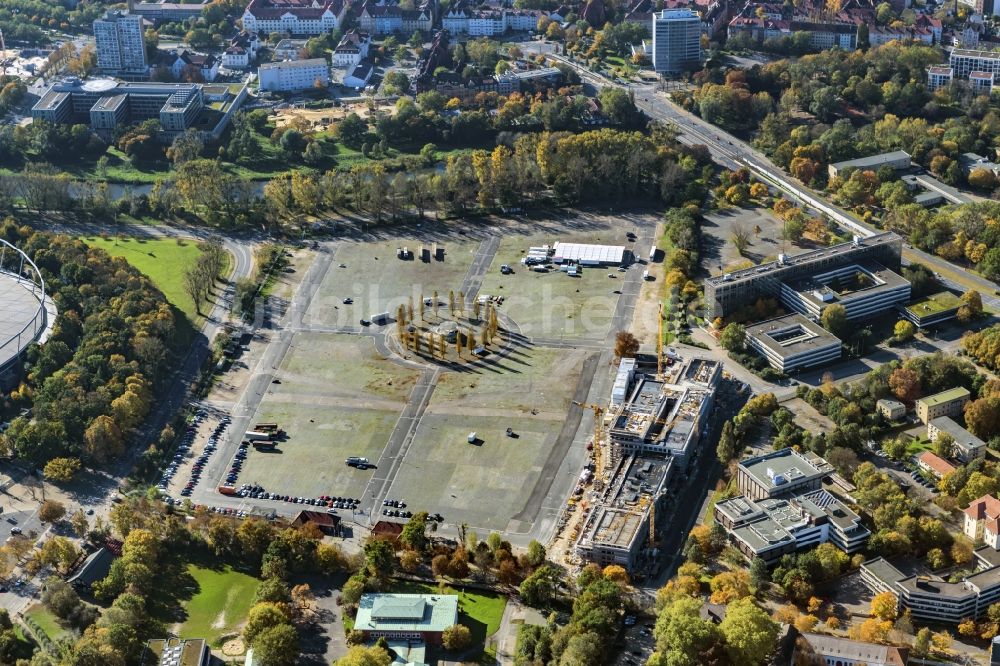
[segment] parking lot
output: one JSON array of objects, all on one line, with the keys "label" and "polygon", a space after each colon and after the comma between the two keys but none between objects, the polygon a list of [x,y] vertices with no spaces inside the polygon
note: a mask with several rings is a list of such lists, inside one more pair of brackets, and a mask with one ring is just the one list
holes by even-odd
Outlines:
[{"label": "parking lot", "polygon": [[[761,207],[738,208],[733,207],[705,213],[700,227],[702,233],[701,256],[703,270],[712,275],[718,275],[747,260],[757,263],[775,259],[779,253],[798,254],[809,249],[781,240],[782,222],[769,209]],[[733,230],[740,226],[749,233],[749,244],[741,256],[732,242]],[[761,230],[759,234],[753,232],[758,226]]]}]

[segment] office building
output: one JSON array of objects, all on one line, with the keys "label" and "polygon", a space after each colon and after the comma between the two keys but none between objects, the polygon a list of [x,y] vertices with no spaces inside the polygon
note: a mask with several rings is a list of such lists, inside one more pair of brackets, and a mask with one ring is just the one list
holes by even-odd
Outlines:
[{"label": "office building", "polygon": [[866,261],[841,265],[813,275],[782,283],[780,289],[780,300],[788,309],[818,321],[826,308],[835,304],[844,307],[848,319],[864,319],[897,307],[910,300],[911,286],[909,282],[893,271],[873,261]]},{"label": "office building", "polygon": [[841,355],[841,341],[813,321],[797,313],[754,324],[746,328],[746,336],[748,345],[767,359],[769,364],[782,372],[790,372],[804,368],[820,365],[839,359]]},{"label": "office building", "polygon": [[876,411],[889,421],[897,421],[905,417],[906,413],[906,408],[904,404],[896,400],[888,399],[881,399],[876,402]]},{"label": "office building", "polygon": [[141,662],[142,666],[207,666],[211,660],[211,653],[205,639],[189,639],[169,638],[151,640],[146,643]]},{"label": "office building", "polygon": [[938,479],[943,477],[956,469],[952,464],[930,451],[925,451],[917,457],[916,462],[918,468]]},{"label": "office building", "polygon": [[498,92],[504,96],[515,92],[524,92],[529,94],[559,85],[563,80],[563,72],[555,67],[547,67],[530,70],[512,70],[502,74],[498,74],[494,77],[498,84]]},{"label": "office building", "polygon": [[797,639],[791,663],[797,666],[907,666],[910,648],[881,645],[821,634],[803,633]]},{"label": "office building", "polygon": [[957,317],[958,310],[961,305],[960,299],[950,292],[944,291],[922,297],[901,307],[900,312],[904,318],[921,328],[936,325]]},{"label": "office building", "polygon": [[927,84],[928,90],[932,92],[950,85],[954,77],[953,69],[948,66],[932,66],[927,69],[928,75],[928,79]]},{"label": "office building", "polygon": [[260,90],[286,92],[307,90],[319,86],[326,87],[330,80],[329,62],[324,58],[316,58],[301,60],[266,63],[261,65],[258,69],[258,78]]},{"label": "office building", "polygon": [[892,231],[865,238],[856,237],[853,241],[792,256],[780,255],[777,261],[709,278],[704,282],[704,293],[707,319],[723,318],[745,306],[751,305],[761,297],[781,299],[783,283],[815,276],[847,265],[870,261],[876,262],[889,270],[896,271],[900,268],[903,239]]},{"label": "office building", "polygon": [[914,620],[935,623],[957,624],[968,618],[979,618],[984,616],[989,606],[1000,601],[1000,564],[997,560],[998,551],[986,546],[975,551],[976,560],[981,569],[955,583],[928,576],[904,575],[884,559],[880,557],[864,562],[861,567],[861,579],[873,593],[891,592],[897,596],[900,610],[909,610]]},{"label": "office building", "polygon": [[828,166],[828,174],[831,179],[842,175],[846,170],[853,169],[877,171],[884,167],[889,167],[898,172],[909,169],[911,165],[911,158],[909,154],[901,150],[834,163]]},{"label": "office building", "polygon": [[389,640],[414,640],[433,645],[440,644],[443,631],[458,623],[458,597],[454,595],[432,594],[394,594],[368,593],[361,596],[354,626],[355,630],[363,632],[366,641],[383,637]]},{"label": "office building", "polygon": [[955,387],[955,388],[916,400],[916,413],[922,423],[929,424],[932,420],[942,416],[958,416],[962,413],[965,406],[971,399],[971,393],[965,387]]},{"label": "office building", "polygon": [[727,530],[729,539],[748,560],[758,557],[769,563],[774,563],[784,555],[830,542],[848,554],[862,550],[871,533],[863,524],[860,517],[826,490],[820,489],[793,495],[752,500],[743,496],[721,501],[715,505],[715,520]]},{"label": "office building", "polygon": [[340,27],[349,4],[343,0],[252,0],[245,10],[242,17],[244,30],[254,33],[267,33],[276,32],[297,35],[316,35],[327,34]]},{"label": "office building", "polygon": [[675,458],[682,467],[686,467],[694,457],[695,448],[708,426],[708,417],[713,407],[716,388],[721,371],[721,364],[712,360],[694,358],[686,365],[675,364],[672,375],[659,380],[654,376],[636,372],[627,391],[628,398],[611,417],[609,439],[612,449],[627,454],[645,454]]},{"label": "office building", "polygon": [[145,42],[141,16],[110,9],[103,17],[95,20],[93,26],[96,48],[97,68],[105,73],[123,76],[145,76],[148,71]]},{"label": "office building", "polygon": [[968,78],[974,72],[981,72],[995,75],[1000,73],[1000,53],[991,51],[960,49],[953,49],[949,57],[949,62],[955,78]]},{"label": "office building", "polygon": [[632,455],[620,457],[610,471],[610,482],[603,485],[600,496],[594,501],[575,545],[576,552],[581,558],[605,566],[613,564],[619,565],[631,571],[652,558],[651,513],[665,510],[667,485],[673,472],[673,460]]},{"label": "office building", "polygon": [[97,132],[109,135],[121,127],[154,118],[160,121],[162,131],[161,138],[168,140],[190,128],[201,131],[209,139],[217,141],[248,94],[245,85],[236,91],[225,85],[211,86],[188,83],[134,83],[103,79],[82,80],[70,79],[50,86],[31,110],[32,117],[55,123],[87,123]]},{"label": "office building", "polygon": [[737,468],[737,488],[742,495],[752,501],[801,494],[820,489],[822,485],[822,480],[833,473],[833,467],[822,458],[811,452],[799,452],[789,448],[741,460]]},{"label": "office building", "polygon": [[942,434],[950,436],[953,440],[951,455],[962,463],[968,463],[975,459],[981,459],[985,457],[987,446],[985,442],[968,431],[948,416],[942,416],[931,419],[927,426],[928,438],[932,441],[936,441]]},{"label": "office building", "polygon": [[968,80],[974,94],[979,95],[984,95],[988,96],[992,93],[994,81],[994,72],[989,72],[974,71],[969,74]]},{"label": "office building", "polygon": [[699,66],[701,62],[701,20],[697,12],[690,9],[665,9],[652,15],[652,49],[654,71],[663,74],[676,74]]},{"label": "office building", "polygon": [[994,549],[998,549],[998,535],[1000,535],[1000,500],[991,495],[985,495],[970,503],[963,513],[963,533],[975,542],[982,542]]}]

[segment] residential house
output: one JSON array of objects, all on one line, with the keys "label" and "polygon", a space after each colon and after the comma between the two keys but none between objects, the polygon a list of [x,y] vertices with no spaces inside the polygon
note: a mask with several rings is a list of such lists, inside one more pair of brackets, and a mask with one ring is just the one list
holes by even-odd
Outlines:
[{"label": "residential house", "polygon": [[927,425],[928,438],[935,442],[943,434],[949,435],[953,439],[952,452],[953,457],[964,463],[985,457],[987,447],[986,443],[961,426],[948,416],[941,416],[931,420]]},{"label": "residential house", "polygon": [[345,34],[333,52],[333,63],[334,67],[349,69],[353,69],[364,59],[368,57],[368,53],[372,38],[367,34],[353,29]]},{"label": "residential house", "polygon": [[919,399],[916,402],[916,413],[922,423],[927,424],[932,420],[941,416],[957,416],[961,414],[965,405],[971,399],[971,392],[963,387],[958,387]]},{"label": "residential house", "polygon": [[194,82],[213,82],[218,75],[219,61],[214,55],[197,54],[183,49],[176,57],[171,66],[171,73],[176,80],[182,80]]},{"label": "residential house", "polygon": [[925,451],[917,457],[917,467],[939,479],[956,469],[953,465],[930,451]]},{"label": "residential house", "polygon": [[374,71],[374,62],[368,59],[362,59],[354,68],[351,73],[345,76],[342,83],[346,87],[353,88],[359,90],[364,88],[370,80]]},{"label": "residential house", "polygon": [[1000,500],[991,495],[985,495],[971,502],[969,507],[964,510],[963,533],[975,542],[981,541],[998,550],[998,534],[1000,534]]},{"label": "residential house", "polygon": [[881,399],[876,402],[876,411],[888,421],[897,421],[905,417],[906,413],[906,408],[904,404],[896,400],[888,399]]}]

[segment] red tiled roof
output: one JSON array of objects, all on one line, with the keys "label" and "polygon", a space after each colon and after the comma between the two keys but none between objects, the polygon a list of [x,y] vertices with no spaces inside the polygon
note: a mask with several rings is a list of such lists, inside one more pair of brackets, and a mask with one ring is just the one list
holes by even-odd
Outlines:
[{"label": "red tiled roof", "polygon": [[932,470],[939,476],[943,476],[955,470],[955,467],[942,458],[930,451],[925,451],[918,457],[918,461]]},{"label": "red tiled roof", "polygon": [[965,509],[965,514],[975,520],[979,520],[994,519],[1000,517],[1000,500],[990,495],[985,495],[970,503],[969,507]]},{"label": "red tiled roof", "polygon": [[307,0],[252,0],[245,10],[258,19],[277,19],[287,13],[291,13],[300,19],[319,19],[327,10],[338,16],[343,6],[343,0],[325,0],[317,6]]}]

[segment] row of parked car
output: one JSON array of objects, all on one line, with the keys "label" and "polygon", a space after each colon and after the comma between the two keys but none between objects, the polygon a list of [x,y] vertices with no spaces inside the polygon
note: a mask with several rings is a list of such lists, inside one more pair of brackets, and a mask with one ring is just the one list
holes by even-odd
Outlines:
[{"label": "row of parked car", "polygon": [[[178,446],[171,462],[162,473],[158,488],[161,492],[165,492],[170,482],[175,475],[184,459],[190,451],[198,426],[205,417],[205,411],[199,410],[188,425],[181,442]],[[216,426],[203,452],[196,461],[192,468],[191,477],[181,494],[186,496],[190,495],[211,452],[215,450],[219,438],[228,426],[231,420],[227,415]]]},{"label": "row of parked car", "polygon": [[260,484],[243,484],[235,491],[237,496],[286,502],[333,509],[356,509],[362,501],[357,498],[351,498],[339,496],[330,496],[324,495],[314,498],[302,497],[268,492]]}]

